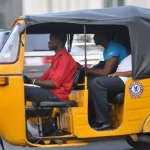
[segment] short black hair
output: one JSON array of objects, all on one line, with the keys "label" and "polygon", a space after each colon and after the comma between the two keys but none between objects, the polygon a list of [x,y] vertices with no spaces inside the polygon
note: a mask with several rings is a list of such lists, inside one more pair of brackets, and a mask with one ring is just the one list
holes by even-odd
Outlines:
[{"label": "short black hair", "polygon": [[64,33],[51,33],[51,35],[55,37],[57,39],[61,41],[64,46],[67,40],[67,35]]},{"label": "short black hair", "polygon": [[115,40],[115,36],[114,35],[111,31],[104,30],[100,30],[95,33],[101,35],[105,36],[108,41]]}]

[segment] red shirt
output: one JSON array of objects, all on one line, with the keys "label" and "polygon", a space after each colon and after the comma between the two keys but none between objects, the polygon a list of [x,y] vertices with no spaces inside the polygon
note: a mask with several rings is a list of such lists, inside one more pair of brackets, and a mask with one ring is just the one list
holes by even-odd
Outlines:
[{"label": "red shirt", "polygon": [[62,101],[67,100],[69,100],[69,95],[71,92],[72,84],[73,86],[74,75],[77,68],[77,64],[72,57],[67,51],[65,47],[64,49],[63,49],[55,55],[54,55],[52,59],[51,66],[43,75],[40,79],[43,80],[51,80],[56,87],[56,89],[48,89],[52,92]]}]

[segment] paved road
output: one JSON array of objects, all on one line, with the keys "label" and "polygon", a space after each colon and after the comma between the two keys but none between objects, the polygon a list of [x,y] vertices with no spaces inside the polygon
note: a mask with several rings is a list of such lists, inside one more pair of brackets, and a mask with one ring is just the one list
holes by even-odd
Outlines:
[{"label": "paved road", "polygon": [[[133,149],[127,144],[125,140],[121,139],[119,140],[110,140],[98,142],[94,142],[89,144],[86,146],[77,147],[73,147],[69,148],[71,147],[59,148],[49,148],[49,150],[51,149],[52,150],[71,150],[69,149],[74,150],[93,150],[91,149],[96,150],[135,150]],[[8,150],[44,150],[41,148],[35,148],[25,147],[27,148],[13,146],[5,142],[4,141],[5,149]],[[45,149],[47,149],[46,147]],[[142,150],[144,150],[143,148]]]}]

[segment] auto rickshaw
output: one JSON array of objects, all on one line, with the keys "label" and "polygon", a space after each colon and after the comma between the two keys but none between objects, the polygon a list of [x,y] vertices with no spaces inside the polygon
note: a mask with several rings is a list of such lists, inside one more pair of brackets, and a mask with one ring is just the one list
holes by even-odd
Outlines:
[{"label": "auto rickshaw", "polygon": [[[0,97],[1,101],[0,108],[0,136],[12,145],[23,146],[50,147],[73,146],[79,146],[87,144],[91,141],[100,140],[103,138],[125,137],[129,145],[135,148],[146,147],[147,149],[150,145],[150,64],[149,54],[150,46],[149,42],[150,36],[150,10],[132,6],[122,6],[124,7],[89,10],[84,10],[68,12],[56,13],[37,15],[28,15],[20,17],[13,22],[11,32],[0,53]],[[61,102],[43,102],[26,106],[25,104],[24,91],[23,71],[24,67],[24,57],[26,38],[26,34],[39,34],[65,31],[68,36],[68,50],[71,46],[74,34],[84,34],[85,40],[85,67],[86,65],[86,34],[96,33],[100,29],[112,31],[115,34],[118,41],[122,39],[125,44],[127,40],[130,48],[129,53],[132,53],[132,78],[129,78],[125,86],[125,92],[119,94],[114,97],[113,103],[110,103],[111,116],[114,128],[112,130],[96,131],[89,125],[88,116],[88,87],[87,83],[88,77],[85,70],[84,82],[80,84],[78,82],[78,71],[75,77],[75,83],[73,86],[69,101]],[[54,125],[59,133],[54,135],[43,135],[42,126],[43,118],[53,117],[55,121]],[[27,130],[27,119],[38,124],[39,136],[27,138],[26,132]],[[49,115],[52,110],[52,116]]]}]

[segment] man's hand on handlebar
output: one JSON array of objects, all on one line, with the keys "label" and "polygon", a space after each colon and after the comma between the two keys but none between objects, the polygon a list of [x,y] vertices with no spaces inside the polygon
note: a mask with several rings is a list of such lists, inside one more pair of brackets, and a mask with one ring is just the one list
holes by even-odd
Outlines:
[{"label": "man's hand on handlebar", "polygon": [[24,75],[24,83],[31,84],[33,84],[33,80],[30,78]]}]

